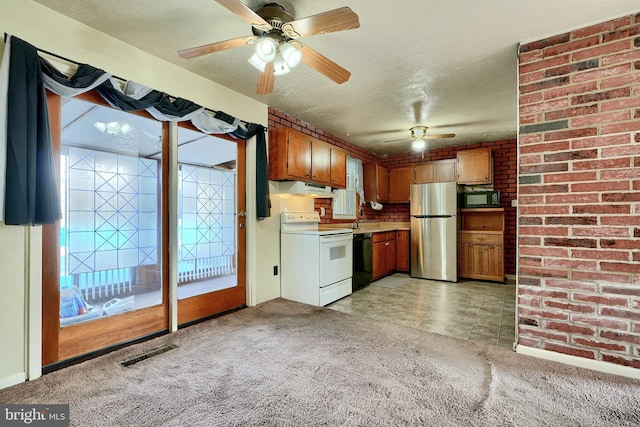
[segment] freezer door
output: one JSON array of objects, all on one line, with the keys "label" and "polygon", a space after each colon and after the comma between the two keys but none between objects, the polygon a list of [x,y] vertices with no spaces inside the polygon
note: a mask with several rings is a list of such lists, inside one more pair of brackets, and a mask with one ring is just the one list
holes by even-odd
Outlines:
[{"label": "freezer door", "polygon": [[411,218],[411,277],[457,282],[457,218],[453,216],[446,218]]},{"label": "freezer door", "polygon": [[410,196],[410,216],[451,215],[456,215],[458,199],[457,185],[454,181],[444,183],[418,184],[411,185]]}]

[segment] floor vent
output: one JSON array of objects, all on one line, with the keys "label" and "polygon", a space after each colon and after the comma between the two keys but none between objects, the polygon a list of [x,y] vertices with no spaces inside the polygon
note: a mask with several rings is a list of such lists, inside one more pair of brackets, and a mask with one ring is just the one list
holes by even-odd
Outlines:
[{"label": "floor vent", "polygon": [[142,361],[174,349],[178,347],[173,344],[168,344],[146,352],[128,359],[120,362],[121,367],[127,367]]}]

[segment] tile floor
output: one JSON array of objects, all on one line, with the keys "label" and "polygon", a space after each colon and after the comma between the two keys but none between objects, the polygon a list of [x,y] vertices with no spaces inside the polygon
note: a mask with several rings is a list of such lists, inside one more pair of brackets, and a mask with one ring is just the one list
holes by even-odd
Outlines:
[{"label": "tile floor", "polygon": [[448,336],[494,344],[512,349],[515,338],[515,284],[500,284],[462,279],[456,283],[411,278],[407,275],[402,275],[408,280],[396,288],[384,288],[373,283],[326,307],[343,312],[391,322]]}]

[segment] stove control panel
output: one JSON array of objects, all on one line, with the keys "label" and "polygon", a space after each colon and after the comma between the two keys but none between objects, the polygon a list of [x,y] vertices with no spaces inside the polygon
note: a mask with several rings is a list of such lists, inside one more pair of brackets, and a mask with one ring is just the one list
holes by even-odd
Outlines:
[{"label": "stove control panel", "polygon": [[309,223],[320,223],[320,216],[318,212],[314,211],[297,212],[293,212],[283,211],[281,214],[281,223],[284,224]]}]

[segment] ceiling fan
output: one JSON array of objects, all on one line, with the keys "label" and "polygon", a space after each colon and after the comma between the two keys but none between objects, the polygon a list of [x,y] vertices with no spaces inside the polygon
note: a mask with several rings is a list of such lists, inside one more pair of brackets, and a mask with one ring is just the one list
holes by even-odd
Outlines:
[{"label": "ceiling fan", "polygon": [[177,51],[181,58],[188,59],[204,55],[250,44],[256,44],[256,51],[248,61],[260,71],[256,92],[260,95],[272,93],[276,76],[286,74],[301,61],[305,63],[338,84],[348,81],[351,73],[326,57],[311,48],[300,43],[298,38],[358,28],[360,25],[358,16],[348,7],[343,7],[296,20],[278,3],[268,3],[255,12],[238,0],[215,0],[221,5],[240,17],[252,26],[253,35],[245,36]]},{"label": "ceiling fan", "polygon": [[426,139],[439,139],[452,138],[457,135],[451,133],[447,134],[427,134],[428,126],[414,126],[409,129],[411,133],[411,138],[404,138],[395,140],[385,141],[385,143],[392,143],[399,142],[412,141],[412,149],[415,151],[419,151],[423,150],[426,146]]}]

